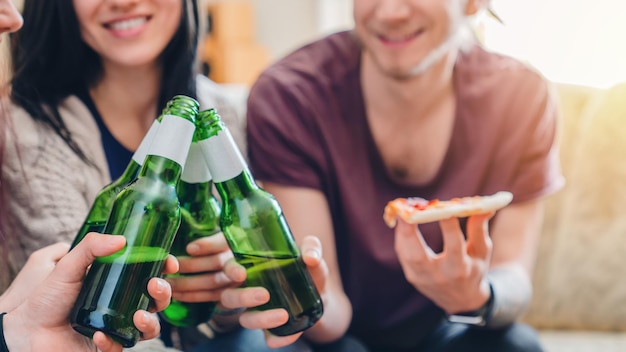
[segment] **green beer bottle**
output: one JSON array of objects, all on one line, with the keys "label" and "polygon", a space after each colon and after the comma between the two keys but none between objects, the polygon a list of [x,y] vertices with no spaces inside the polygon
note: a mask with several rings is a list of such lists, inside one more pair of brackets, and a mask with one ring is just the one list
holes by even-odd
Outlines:
[{"label": "green beer bottle", "polygon": [[274,197],[256,184],[245,160],[218,114],[213,110],[210,132],[211,136],[201,146],[214,182],[222,202],[220,226],[237,261],[246,268],[247,274],[246,286],[263,286],[270,291],[270,301],[257,309],[262,310],[285,308],[289,314],[289,319],[286,324],[270,330],[272,334],[280,336],[290,335],[310,327],[323,315],[323,306],[321,298],[305,265],[279,204]]},{"label": "green beer bottle", "polygon": [[[219,222],[220,206],[212,191],[212,179],[198,142],[208,138],[207,110],[199,113],[196,119],[196,128],[183,173],[177,187],[177,191],[181,207],[181,224],[176,234],[170,253],[178,257],[187,255],[186,247],[190,242],[203,237],[210,236],[220,231]],[[194,326],[210,320],[217,302],[185,302],[172,299],[170,305],[160,313],[164,320],[175,326],[184,327]],[[192,275],[176,273],[169,276],[186,275]]]},{"label": "green beer bottle", "polygon": [[73,328],[85,336],[91,337],[97,331],[102,331],[126,348],[134,346],[140,335],[133,322],[133,315],[137,310],[149,308],[149,300],[145,287],[150,278],[160,275],[164,261],[169,252],[176,232],[180,224],[180,206],[175,187],[181,175],[195,129],[194,121],[198,111],[198,103],[189,97],[177,96],[162,117],[161,124],[148,151],[147,156],[137,179],[116,196],[103,233],[125,235],[126,247],[112,255],[96,258],[86,276],[70,317]]},{"label": "green beer bottle", "polygon": [[118,193],[136,179],[140,171],[149,148],[159,127],[159,121],[155,120],[138,147],[122,175],[99,191],[86,217],[84,222],[74,239],[71,248],[74,248],[84,237],[88,232],[102,232],[111,209],[114,200]]}]

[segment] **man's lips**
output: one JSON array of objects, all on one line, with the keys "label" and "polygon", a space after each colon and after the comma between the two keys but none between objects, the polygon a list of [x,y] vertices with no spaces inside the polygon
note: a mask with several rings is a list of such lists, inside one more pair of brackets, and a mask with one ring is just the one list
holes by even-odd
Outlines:
[{"label": "man's lips", "polygon": [[409,43],[421,35],[425,31],[421,29],[417,31],[409,34],[403,35],[378,35],[379,40],[385,45],[394,46],[401,46],[405,45]]}]

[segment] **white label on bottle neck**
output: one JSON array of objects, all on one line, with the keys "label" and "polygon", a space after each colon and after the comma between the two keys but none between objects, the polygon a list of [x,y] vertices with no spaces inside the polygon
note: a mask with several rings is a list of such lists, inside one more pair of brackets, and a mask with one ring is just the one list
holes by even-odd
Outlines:
[{"label": "white label on bottle neck", "polygon": [[211,137],[198,143],[202,149],[202,151],[207,163],[214,182],[223,182],[234,178],[247,169],[247,164],[228,130],[218,132],[217,136]]},{"label": "white label on bottle neck", "polygon": [[211,179],[211,175],[208,168],[205,160],[200,146],[196,143],[192,143],[187,158],[181,179],[183,181],[192,184],[203,183],[208,183]]},{"label": "white label on bottle neck", "polygon": [[179,164],[184,169],[185,162],[189,151],[191,142],[195,129],[194,123],[184,118],[171,115],[164,115],[160,125],[154,138],[154,142],[151,146],[148,155],[155,155],[167,158]]},{"label": "white label on bottle neck", "polygon": [[145,158],[160,125],[159,121],[155,119],[153,123],[149,129],[141,142],[139,146],[133,155],[132,159],[140,165],[143,165]]}]

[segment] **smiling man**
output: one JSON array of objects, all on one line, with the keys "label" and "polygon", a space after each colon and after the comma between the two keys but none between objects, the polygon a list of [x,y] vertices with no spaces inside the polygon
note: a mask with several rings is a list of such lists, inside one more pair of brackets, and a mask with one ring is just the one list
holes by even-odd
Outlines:
[{"label": "smiling man", "polygon": [[[557,128],[556,108],[547,83],[538,72],[512,59],[483,50],[472,34],[469,18],[488,6],[485,0],[354,0],[354,30],[331,35],[301,48],[270,67],[261,76],[249,95],[247,129],[251,168],[257,179],[278,199],[297,239],[313,233],[321,240],[327,271],[311,267],[312,274],[324,277],[318,281],[325,305],[325,316],[303,336],[313,343],[324,344],[350,334],[363,341],[371,351],[542,351],[535,331],[517,321],[532,296],[531,275],[542,218],[543,198],[563,186],[555,140]],[[515,195],[512,204],[498,212],[413,226],[400,221],[394,230],[387,228],[382,219],[383,208],[390,199],[413,196],[435,199],[491,194],[507,190]],[[229,291],[226,295],[245,294],[240,291]]]}]

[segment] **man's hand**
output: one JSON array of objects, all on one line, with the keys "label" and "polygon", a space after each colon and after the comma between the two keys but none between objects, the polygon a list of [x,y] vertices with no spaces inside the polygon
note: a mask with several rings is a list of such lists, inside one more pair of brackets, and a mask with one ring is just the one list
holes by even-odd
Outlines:
[{"label": "man's hand", "polygon": [[486,276],[489,269],[492,247],[492,243],[489,235],[488,222],[493,213],[470,216],[467,223],[467,240],[465,239],[457,218],[446,219],[439,222],[443,235],[444,246],[442,252],[436,254],[427,244],[417,226],[399,220],[395,230],[395,248],[406,278],[414,287],[449,314],[473,310],[479,308],[489,299],[490,291]]},{"label": "man's hand", "polygon": [[7,312],[11,311],[21,304],[44,280],[53,270],[57,263],[64,255],[68,253],[69,244],[59,242],[55,244],[47,246],[32,253],[29,257],[27,261],[9,287],[0,298],[0,312]]},{"label": "man's hand", "polygon": [[[266,330],[283,325],[288,322],[288,312],[284,309],[273,309],[262,311],[250,310],[240,314],[239,321],[242,327],[249,329],[260,329],[265,330],[266,342],[269,348],[277,348],[294,343],[303,333],[298,333],[288,336],[274,336]],[[323,259],[321,243],[317,237],[308,236],[303,239],[301,250],[303,259],[323,300],[326,292],[326,283],[328,276],[328,269],[326,263]],[[253,308],[269,302],[270,296],[269,291],[262,287],[244,287],[224,290],[221,299],[221,303],[224,307],[232,309],[241,308]],[[226,264],[225,273],[233,282],[244,283],[246,278],[246,272],[244,267],[231,260]]]},{"label": "man's hand", "polygon": [[196,274],[187,276],[183,275],[179,276],[172,276],[166,278],[172,287],[173,292],[172,298],[186,302],[199,302],[218,301],[223,290],[229,287],[233,287],[234,283],[225,275],[224,270],[225,263],[233,257],[223,234],[219,233],[208,237],[201,238],[192,242],[187,245],[187,251],[190,256],[180,256],[177,258],[180,264],[180,274]]}]

